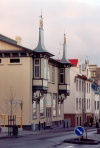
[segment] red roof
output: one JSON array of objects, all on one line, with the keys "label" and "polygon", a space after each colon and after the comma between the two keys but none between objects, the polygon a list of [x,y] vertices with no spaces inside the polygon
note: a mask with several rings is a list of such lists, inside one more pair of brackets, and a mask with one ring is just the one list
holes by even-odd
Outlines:
[{"label": "red roof", "polygon": [[69,59],[69,63],[70,61],[72,65],[73,63],[73,66],[77,66],[78,62],[78,59]]}]

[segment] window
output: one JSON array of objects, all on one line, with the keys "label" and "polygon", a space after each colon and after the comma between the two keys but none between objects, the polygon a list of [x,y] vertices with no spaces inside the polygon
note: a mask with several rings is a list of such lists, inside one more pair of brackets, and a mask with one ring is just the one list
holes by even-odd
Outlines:
[{"label": "window", "polygon": [[81,80],[79,80],[79,91],[81,91]]},{"label": "window", "polygon": [[87,84],[87,94],[88,92],[88,82]]},{"label": "window", "polygon": [[57,94],[53,94],[53,116],[56,116],[57,114]]},{"label": "window", "polygon": [[16,59],[15,57],[14,59],[10,59],[10,63],[20,63],[20,59],[18,58]]},{"label": "window", "polygon": [[89,101],[89,110],[91,105],[90,104],[90,98]]},{"label": "window", "polygon": [[32,105],[33,105],[32,108],[33,106],[32,110],[33,108],[33,119],[37,118],[37,104],[35,100]]},{"label": "window", "polygon": [[97,101],[97,110],[99,110],[99,101]]},{"label": "window", "polygon": [[96,72],[94,71],[92,71],[91,74],[92,77],[96,77]]},{"label": "window", "polygon": [[82,80],[82,92],[84,92],[84,82]]},{"label": "window", "polygon": [[48,65],[48,80],[50,83],[50,65]]},{"label": "window", "polygon": [[58,115],[61,116],[61,103],[59,101],[58,108]]},{"label": "window", "polygon": [[2,60],[0,58],[0,63],[2,63]]},{"label": "window", "polygon": [[34,59],[34,74],[35,78],[40,78],[40,59]]},{"label": "window", "polygon": [[48,63],[47,59],[44,59],[44,79],[47,79],[48,75]]},{"label": "window", "polygon": [[78,112],[78,98],[76,98],[76,109]]},{"label": "window", "polygon": [[52,94],[50,93],[47,94],[46,103],[46,107],[51,107],[51,104]]},{"label": "window", "polygon": [[96,101],[94,101],[94,107],[96,111]]},{"label": "window", "polygon": [[52,66],[52,81],[54,84],[55,80],[55,68],[56,67]]},{"label": "window", "polygon": [[88,109],[88,98],[87,100],[87,111]]},{"label": "window", "polygon": [[81,97],[79,100],[79,108],[81,111]]},{"label": "window", "polygon": [[65,82],[64,69],[65,68],[61,68],[59,74],[59,81],[60,83],[64,83]]},{"label": "window", "polygon": [[91,84],[89,82],[89,94],[91,90]]},{"label": "window", "polygon": [[44,102],[44,98],[43,96],[40,100],[40,117],[44,117],[44,105],[45,107]]},{"label": "window", "polygon": [[76,91],[78,91],[78,80],[76,80]]}]

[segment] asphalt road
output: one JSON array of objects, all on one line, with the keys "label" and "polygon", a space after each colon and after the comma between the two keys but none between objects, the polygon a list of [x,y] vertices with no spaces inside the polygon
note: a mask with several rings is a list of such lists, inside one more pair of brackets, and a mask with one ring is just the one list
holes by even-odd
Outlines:
[{"label": "asphalt road", "polygon": [[[76,137],[74,133],[73,135],[71,131],[70,133],[61,133],[57,134],[55,133],[44,135],[39,136],[39,135],[36,136],[32,135],[28,135],[18,138],[2,139],[0,139],[0,148],[79,148],[77,147],[82,148],[100,148],[100,144],[98,145],[83,145],[73,144],[63,143],[63,140]],[[94,133],[97,133],[94,131],[88,133],[88,137],[93,139],[100,140],[100,135]]]}]

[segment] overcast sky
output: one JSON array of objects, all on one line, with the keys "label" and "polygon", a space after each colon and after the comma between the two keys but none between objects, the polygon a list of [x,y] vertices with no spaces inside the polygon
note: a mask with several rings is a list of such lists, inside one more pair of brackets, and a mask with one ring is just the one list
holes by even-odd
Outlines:
[{"label": "overcast sky", "polygon": [[64,31],[67,35],[67,58],[80,58],[83,60],[88,57],[88,58],[92,64],[96,64],[100,65],[100,0],[0,0],[0,33],[14,39],[16,35],[17,36],[21,36],[22,40],[22,44],[27,47],[33,49],[37,46],[38,39],[39,17],[41,13],[41,9],[42,9],[44,20],[44,29],[45,45],[48,51],[53,53],[54,54],[58,57],[62,56],[62,51],[63,37]]}]

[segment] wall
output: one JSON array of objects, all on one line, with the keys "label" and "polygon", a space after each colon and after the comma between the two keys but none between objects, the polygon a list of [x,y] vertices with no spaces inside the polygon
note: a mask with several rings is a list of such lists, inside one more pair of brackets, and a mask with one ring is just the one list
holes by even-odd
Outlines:
[{"label": "wall", "polygon": [[[31,124],[32,112],[32,58],[28,57],[25,58],[21,57],[20,58],[21,63],[17,64],[10,64],[9,62],[9,58],[3,58],[2,60],[2,64],[0,64],[0,109],[1,113],[4,113],[9,114],[10,112],[10,110],[9,101],[12,97],[14,100],[17,99],[23,100],[23,124],[25,125],[29,125]],[[17,115],[21,116],[20,115],[20,108],[18,108]]]},{"label": "wall", "polygon": [[20,50],[22,48],[18,47],[15,46],[2,41],[0,41],[0,50]]}]

